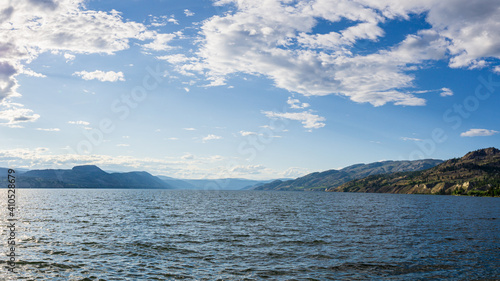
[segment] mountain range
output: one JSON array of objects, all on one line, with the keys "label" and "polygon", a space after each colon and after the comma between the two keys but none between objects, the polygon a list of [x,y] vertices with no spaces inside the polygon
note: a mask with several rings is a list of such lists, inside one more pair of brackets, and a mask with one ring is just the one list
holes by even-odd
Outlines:
[{"label": "mountain range", "polygon": [[492,147],[491,148],[483,149],[470,152],[460,158],[451,159],[432,168],[424,170],[411,172],[376,175],[348,182],[337,187],[331,187],[326,191],[348,192],[393,193],[416,194],[443,194],[466,195],[493,196],[500,196],[500,150]]},{"label": "mountain range", "polygon": [[386,174],[398,172],[415,171],[427,169],[442,163],[442,160],[428,159],[423,160],[407,161],[384,161],[367,164],[358,164],[347,167],[340,170],[330,170],[322,172],[318,172],[312,173],[294,180],[288,180],[286,181],[278,180],[255,187],[254,190],[267,190],[290,191],[323,191],[334,188],[352,180],[364,178],[371,175]]},{"label": "mountain range", "polygon": [[32,170],[21,173],[16,170],[16,187],[23,188],[144,188],[167,189],[174,188],[156,177],[146,172],[110,173],[105,172],[98,167],[93,165],[86,165],[82,166],[77,166],[71,169],[58,169]]},{"label": "mountain range", "polygon": [[270,182],[271,180],[266,181],[243,179],[235,178],[213,179],[178,179],[165,176],[157,176],[168,184],[178,189],[187,189],[210,190],[243,190],[250,189],[256,186]]},{"label": "mountain range", "polygon": [[[82,166],[76,166],[71,169],[56,169],[34,170],[16,169],[16,186],[20,188],[143,188],[166,189],[186,189],[209,190],[232,190],[247,189],[257,185],[269,182],[265,181],[232,178],[222,179],[179,179],[163,176],[154,176],[146,172],[130,172],[124,173],[114,172],[110,173],[104,171],[98,167],[93,165],[86,165]],[[6,175],[8,170],[7,168],[0,168],[0,174]],[[0,178],[0,184],[5,185],[7,178]]]},{"label": "mountain range", "polygon": [[[445,161],[432,159],[409,161],[384,161],[366,164],[357,164],[338,170],[330,170],[312,173],[294,180],[286,179],[267,181],[231,178],[223,179],[179,179],[163,176],[154,176],[146,172],[109,173],[93,165],[77,166],[71,169],[16,170],[16,186],[22,188],[143,188],[166,189],[233,190],[313,191],[389,193],[477,195],[500,196],[500,150],[493,147],[470,152],[460,158],[456,158]],[[7,176],[0,178],[1,187],[7,185]],[[6,175],[8,169],[0,167],[0,173]]]}]

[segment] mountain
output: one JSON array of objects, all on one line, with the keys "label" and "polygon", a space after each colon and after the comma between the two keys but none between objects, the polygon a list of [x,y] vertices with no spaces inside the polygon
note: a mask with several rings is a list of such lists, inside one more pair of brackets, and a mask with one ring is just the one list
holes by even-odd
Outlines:
[{"label": "mountain", "polygon": [[145,188],[168,189],[172,187],[160,179],[146,172],[110,173],[108,173],[93,165],[87,165],[83,166],[77,166],[69,170],[58,169],[32,170],[17,175],[16,186],[20,188]]},{"label": "mountain", "polygon": [[250,189],[254,186],[270,182],[269,181],[265,181],[242,179],[235,178],[215,179],[177,179],[169,177],[163,176],[157,176],[162,180],[175,188],[180,189],[186,189],[209,190],[235,190]]},{"label": "mountain", "polygon": [[[8,171],[11,168],[1,168],[0,166],[0,178],[3,175],[7,175]],[[26,169],[22,169],[16,168],[15,170],[15,174],[19,175],[20,174],[21,174],[25,173],[30,170]]]},{"label": "mountain", "polygon": [[195,186],[183,180],[170,177],[166,176],[156,176],[160,179],[169,185],[176,189],[197,189]]},{"label": "mountain", "polygon": [[500,196],[500,150],[492,147],[469,152],[461,158],[451,159],[432,168],[421,171],[370,176],[365,178],[352,181],[337,187],[328,188],[328,191],[351,192],[401,193],[410,194],[444,194],[467,195],[479,195]]},{"label": "mountain", "polygon": [[358,164],[347,167],[340,170],[328,170],[328,171],[312,173],[294,180],[290,180],[286,181],[278,180],[256,187],[255,190],[268,190],[291,191],[322,191],[334,188],[352,180],[359,179],[372,175],[385,174],[397,172],[414,171],[426,169],[433,167],[443,162],[442,160],[426,159],[427,160],[405,161],[385,161],[366,164]]}]

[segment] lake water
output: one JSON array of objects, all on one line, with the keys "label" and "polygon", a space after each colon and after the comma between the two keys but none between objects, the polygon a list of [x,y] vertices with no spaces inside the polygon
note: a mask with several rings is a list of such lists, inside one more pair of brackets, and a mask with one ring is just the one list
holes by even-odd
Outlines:
[{"label": "lake water", "polygon": [[[259,280],[349,280],[382,279],[387,280],[444,279],[455,280],[500,279],[500,198],[485,198],[442,196],[340,193],[231,191],[129,190],[80,190],[18,189],[19,210],[18,251],[20,261],[16,268],[20,272],[17,276],[4,270],[6,257],[3,253],[1,279],[6,280]],[[2,252],[7,252],[5,225],[2,230]],[[6,202],[0,202],[4,222],[6,217]]]}]

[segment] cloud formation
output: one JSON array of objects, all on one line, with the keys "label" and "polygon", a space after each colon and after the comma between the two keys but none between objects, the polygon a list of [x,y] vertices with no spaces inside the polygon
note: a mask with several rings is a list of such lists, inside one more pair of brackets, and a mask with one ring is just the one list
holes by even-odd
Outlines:
[{"label": "cloud formation", "polygon": [[471,129],[467,131],[460,134],[461,137],[469,137],[486,136],[491,136],[495,134],[500,133],[498,131],[485,129]]},{"label": "cloud formation", "polygon": [[58,128],[38,128],[36,130],[43,131],[52,132],[56,132],[61,130]]},{"label": "cloud formation", "polygon": [[257,135],[257,134],[256,132],[246,131],[240,131],[240,133],[239,131],[240,135],[244,137],[252,135]]},{"label": "cloud formation", "polygon": [[451,89],[447,88],[445,88],[445,87],[441,89],[442,92],[440,94],[441,97],[452,96],[453,96],[453,91]]},{"label": "cloud formation", "polygon": [[119,12],[112,10],[108,12],[89,10],[85,8],[85,0],[51,0],[43,1],[20,0],[16,1],[0,1],[0,37],[2,41],[0,45],[0,110],[9,112],[0,115],[0,121],[17,127],[16,123],[35,121],[39,116],[22,107],[22,105],[12,103],[12,98],[19,97],[17,75],[23,74],[40,77],[45,76],[29,70],[24,67],[44,52],[64,53],[64,57],[68,62],[75,59],[75,54],[89,54],[93,53],[110,54],[129,48],[131,39],[147,42],[145,48],[167,50],[166,44],[173,35],[169,34],[162,34],[155,31],[148,30],[145,24],[124,20]]},{"label": "cloud formation", "polygon": [[91,80],[95,79],[100,81],[103,82],[107,82],[126,81],[122,72],[118,72],[110,71],[106,72],[99,70],[94,70],[96,71],[89,72],[85,71],[81,71],[73,73],[73,75],[78,76],[85,80]]},{"label": "cloud formation", "polygon": [[214,140],[223,139],[221,138],[223,137],[212,134],[211,134],[207,135],[208,136],[202,138],[203,142],[210,141],[210,140]]},{"label": "cloud formation", "polygon": [[90,124],[90,123],[86,121],[79,120],[77,121],[69,121],[66,123],[70,124],[77,125],[89,126]]},{"label": "cloud formation", "polygon": [[[240,72],[265,76],[272,80],[277,87],[308,96],[335,94],[348,97],[354,102],[367,103],[377,106],[392,103],[396,105],[417,106],[425,105],[426,101],[408,89],[416,86],[412,71],[435,61],[446,60],[451,68],[466,67],[470,68],[487,66],[486,58],[500,58],[500,20],[497,16],[500,12],[500,2],[485,0],[474,1],[456,0],[401,1],[397,0],[342,0],[284,1],[220,0],[215,5],[231,5],[235,8],[226,14],[214,16],[202,23],[201,30],[201,44],[196,56],[169,58],[169,62],[175,64],[179,72],[186,75],[204,74],[210,82],[208,86],[225,85],[225,80],[229,75]],[[425,19],[431,27],[406,36],[402,41],[392,46],[380,48],[371,53],[358,52],[357,45],[361,40],[376,42],[386,35],[380,24],[393,20],[407,20],[416,15],[426,15]],[[350,26],[324,34],[313,32],[320,20],[330,23],[349,22]],[[452,91],[443,91],[442,96],[449,96]]]},{"label": "cloud formation", "polygon": [[57,154],[45,147],[40,147],[36,148],[15,148],[0,150],[0,166],[9,166],[30,169],[70,169],[77,165],[96,165],[105,170],[126,171],[131,171],[144,170],[156,175],[166,175],[178,178],[187,178],[191,179],[200,178],[248,178],[273,179],[277,177],[292,177],[304,174],[306,170],[299,168],[291,168],[285,171],[278,171],[259,165],[248,165],[244,160],[239,163],[225,163],[225,158],[219,155],[193,155],[189,153],[179,157],[162,157],[156,158],[148,157],[114,156],[97,154],[89,155],[73,154],[69,153],[61,154]]},{"label": "cloud formation", "polygon": [[40,115],[34,113],[32,110],[24,108],[18,104],[0,104],[0,120],[2,120],[5,122],[0,122],[0,126],[1,125],[13,128],[22,128],[23,126],[19,124],[26,122],[33,122],[40,118]]},{"label": "cloud formation", "polygon": [[280,118],[298,121],[302,123],[303,127],[309,129],[317,129],[325,126],[325,123],[322,121],[326,121],[326,118],[313,114],[307,111],[299,112],[280,112],[266,111],[261,112],[268,118]]},{"label": "cloud formation", "polygon": [[298,99],[294,99],[290,97],[289,97],[287,101],[287,105],[288,103],[292,109],[301,109],[306,108],[310,106],[310,104],[306,103],[301,103]]}]

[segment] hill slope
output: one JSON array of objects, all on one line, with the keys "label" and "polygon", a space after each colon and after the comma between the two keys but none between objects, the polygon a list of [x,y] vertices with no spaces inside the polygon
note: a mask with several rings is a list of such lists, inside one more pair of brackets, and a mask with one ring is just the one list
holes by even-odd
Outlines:
[{"label": "hill slope", "polygon": [[399,193],[412,194],[456,194],[479,195],[500,195],[500,150],[493,148],[488,148],[467,153],[464,157],[449,160],[435,167],[422,171],[371,176],[346,183],[340,186],[328,189],[328,191],[353,192]]},{"label": "hill slope", "polygon": [[51,169],[43,170],[32,170],[22,174],[17,174],[17,187],[22,188],[159,188],[172,188],[168,184],[146,172],[110,173],[105,172],[96,166],[90,165],[84,166],[77,166],[70,170]]},{"label": "hill slope", "polygon": [[340,170],[328,170],[328,171],[312,173],[294,180],[283,181],[279,180],[256,187],[255,190],[268,190],[291,191],[311,191],[315,190],[322,191],[326,189],[331,189],[339,186],[349,181],[362,178],[373,175],[393,173],[397,172],[414,171],[426,169],[433,167],[443,162],[442,160],[426,159],[425,160],[407,161],[385,161],[366,164],[358,164],[347,167]]}]

